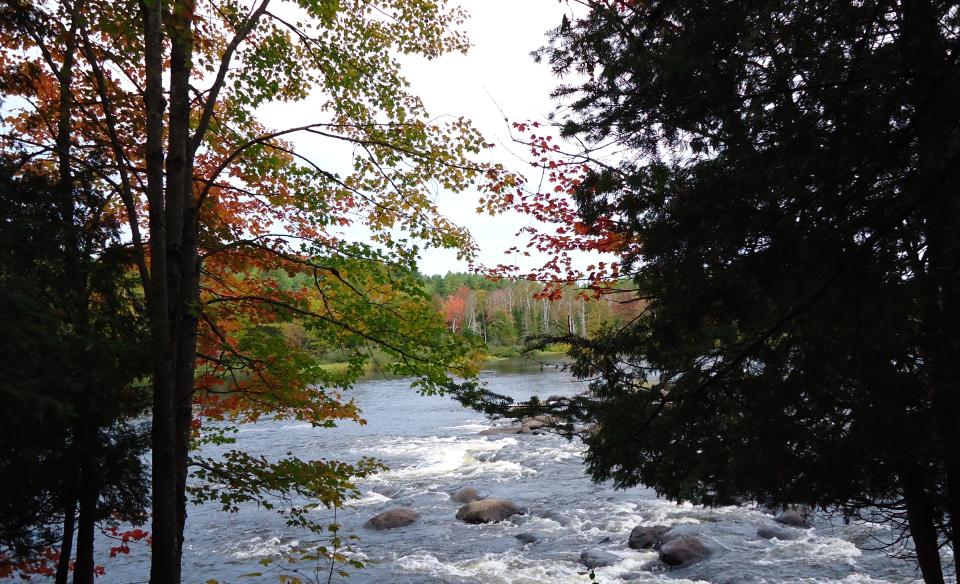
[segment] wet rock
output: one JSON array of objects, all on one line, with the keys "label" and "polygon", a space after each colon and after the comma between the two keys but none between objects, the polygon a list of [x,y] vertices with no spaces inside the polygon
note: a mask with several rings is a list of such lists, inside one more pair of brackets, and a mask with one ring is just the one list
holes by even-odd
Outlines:
[{"label": "wet rock", "polygon": [[389,498],[393,498],[400,492],[399,488],[387,485],[378,485],[371,488],[371,492],[376,493]]},{"label": "wet rock", "polygon": [[812,527],[812,525],[809,521],[809,512],[806,510],[794,508],[788,508],[775,517],[775,521],[781,524],[793,527],[808,528]]},{"label": "wet rock", "polygon": [[663,543],[659,550],[659,560],[670,567],[684,567],[702,560],[711,554],[698,537],[687,535]]},{"label": "wet rock", "polygon": [[535,514],[542,518],[551,520],[563,526],[570,524],[571,520],[570,518],[563,514],[554,510],[549,510],[549,509]]},{"label": "wet rock", "polygon": [[534,432],[530,427],[522,426],[499,426],[480,431],[479,434],[484,435],[513,434],[529,434]]},{"label": "wet rock", "polygon": [[789,529],[772,526],[759,527],[757,534],[760,538],[767,539],[792,540],[798,539],[801,535],[796,529]]},{"label": "wet rock", "polygon": [[399,507],[385,511],[369,519],[364,525],[366,528],[378,530],[397,528],[412,524],[420,518],[420,514],[412,509],[404,507]]},{"label": "wet rock", "polygon": [[451,500],[461,503],[469,503],[483,499],[476,489],[471,487],[464,487],[453,492],[450,495]]},{"label": "wet rock", "polygon": [[585,550],[581,553],[580,562],[591,569],[610,566],[614,565],[620,561],[620,557],[614,554],[600,550],[593,549],[591,550]]},{"label": "wet rock", "polygon": [[533,417],[532,419],[540,421],[546,424],[554,424],[561,421],[559,417],[547,414],[544,414]]},{"label": "wet rock", "polygon": [[628,546],[632,549],[659,549],[663,541],[664,535],[670,530],[670,526],[655,525],[657,526],[637,526],[631,532],[628,538]]},{"label": "wet rock", "polygon": [[503,520],[513,515],[522,514],[522,510],[509,501],[496,499],[485,499],[469,503],[461,507],[456,514],[456,519],[473,524],[481,523],[498,522]]},{"label": "wet rock", "polygon": [[532,431],[538,430],[546,426],[546,423],[536,420],[531,419],[523,421],[522,427]]},{"label": "wet rock", "polygon": [[560,420],[554,416],[543,414],[523,419],[521,425],[529,428],[532,430],[536,430],[555,423]]},{"label": "wet rock", "polygon": [[524,532],[514,536],[521,544],[525,545],[537,542],[538,541],[538,537],[532,533]]}]

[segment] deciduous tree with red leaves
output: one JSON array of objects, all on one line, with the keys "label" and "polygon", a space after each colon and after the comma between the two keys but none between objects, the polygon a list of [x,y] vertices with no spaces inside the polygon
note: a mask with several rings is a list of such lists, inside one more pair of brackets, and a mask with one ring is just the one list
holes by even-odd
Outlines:
[{"label": "deciduous tree with red leaves", "polygon": [[[126,225],[127,242],[148,308],[152,361],[152,584],[178,582],[188,497],[221,501],[228,510],[245,501],[260,501],[270,487],[338,506],[353,490],[350,480],[377,467],[371,460],[355,464],[291,459],[270,463],[236,450],[220,461],[190,457],[203,420],[253,420],[265,414],[298,418],[328,427],[340,419],[360,419],[356,407],[336,393],[359,377],[368,346],[387,352],[393,373],[412,376],[421,392],[441,391],[453,383],[448,370],[469,378],[473,370],[471,354],[459,340],[443,336],[444,325],[416,280],[416,240],[472,255],[470,235],[441,216],[429,194],[431,184],[458,192],[482,181],[511,182],[504,170],[477,162],[486,143],[465,119],[432,119],[402,77],[396,56],[415,53],[430,58],[469,46],[457,27],[464,15],[441,0],[321,0],[232,2],[75,0],[47,3],[5,2],[1,44],[4,106],[3,156],[21,168],[55,173],[67,193],[79,169],[92,172],[96,188],[107,194],[103,212]],[[281,323],[296,321],[324,344],[352,348],[347,374],[337,376],[315,365],[309,354],[272,333]],[[285,128],[270,128],[257,117],[267,104],[293,104],[311,99],[311,116]],[[329,167],[291,141],[299,136],[354,153],[348,167]],[[317,529],[301,507],[285,509],[293,523]],[[350,225],[366,227],[371,241],[351,241]],[[295,286],[280,285],[279,273]]]}]

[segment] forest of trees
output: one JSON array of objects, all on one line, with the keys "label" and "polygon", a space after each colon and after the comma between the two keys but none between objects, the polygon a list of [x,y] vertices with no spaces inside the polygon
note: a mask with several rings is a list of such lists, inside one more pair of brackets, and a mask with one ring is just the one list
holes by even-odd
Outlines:
[{"label": "forest of trees", "polygon": [[624,291],[610,291],[597,298],[590,289],[572,286],[563,288],[557,298],[544,293],[547,288],[539,282],[503,279],[499,280],[471,274],[448,273],[444,276],[430,276],[425,278],[426,289],[433,296],[435,304],[448,325],[450,332],[482,340],[490,354],[500,356],[517,355],[530,339],[543,336],[560,337],[566,335],[590,336],[604,328],[623,324],[641,313],[642,304],[624,282]]}]

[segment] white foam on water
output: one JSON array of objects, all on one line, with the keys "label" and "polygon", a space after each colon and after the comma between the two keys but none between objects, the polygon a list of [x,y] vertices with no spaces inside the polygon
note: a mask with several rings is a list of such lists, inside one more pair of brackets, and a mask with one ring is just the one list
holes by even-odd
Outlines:
[{"label": "white foam on water", "polygon": [[[428,553],[418,553],[401,557],[396,560],[396,565],[401,571],[411,574],[421,574],[448,581],[469,584],[584,584],[590,581],[587,576],[589,569],[571,559],[566,560],[537,559],[515,552],[510,552],[503,554],[487,554],[479,558],[447,563]],[[613,566],[595,569],[597,581],[606,583],[625,582],[624,576],[630,576],[629,582],[643,584],[708,584],[701,581],[671,578],[663,574],[641,571],[656,554],[631,554]]]},{"label": "white foam on water", "polygon": [[240,549],[229,553],[232,557],[243,560],[277,555],[286,552],[300,544],[298,540],[285,538],[285,541],[275,535],[267,538],[257,536],[239,544]]},{"label": "white foam on water", "polygon": [[430,437],[419,439],[406,439],[382,445],[378,450],[387,454],[413,456],[418,460],[414,464],[392,469],[380,475],[383,480],[404,480],[413,478],[436,477],[453,475],[470,476],[481,474],[507,475],[512,478],[522,475],[537,474],[534,470],[511,461],[498,460],[487,462],[478,460],[473,454],[484,452],[493,452],[517,443],[517,439],[509,438],[490,440],[485,438],[467,439],[454,437],[446,438]]},{"label": "white foam on water", "polygon": [[362,507],[381,503],[392,500],[391,498],[376,492],[370,491],[357,499],[351,500],[345,505],[349,507]]},{"label": "white foam on water", "polygon": [[491,427],[487,424],[477,422],[472,423],[466,423],[461,425],[449,426],[441,426],[440,429],[451,430],[466,430],[472,432],[476,432],[484,430]]},{"label": "white foam on water", "polygon": [[791,563],[806,559],[821,562],[844,562],[852,565],[856,564],[856,559],[862,556],[862,551],[849,541],[832,537],[818,537],[813,530],[809,530],[804,537],[794,540],[784,540],[774,539],[770,540],[770,546],[761,553],[766,557],[755,561],[759,565],[774,565]]},{"label": "white foam on water", "polygon": [[923,584],[922,579],[898,580],[894,581],[874,578],[868,575],[859,573],[849,575],[841,579],[800,578],[790,579],[791,584]]},{"label": "white foam on water", "polygon": [[640,519],[637,525],[664,525],[697,524],[722,520],[734,520],[752,519],[757,521],[770,520],[770,516],[753,507],[728,506],[713,508],[709,508],[699,505],[694,505],[688,502],[682,503],[667,500],[650,498],[644,499],[637,509]]}]

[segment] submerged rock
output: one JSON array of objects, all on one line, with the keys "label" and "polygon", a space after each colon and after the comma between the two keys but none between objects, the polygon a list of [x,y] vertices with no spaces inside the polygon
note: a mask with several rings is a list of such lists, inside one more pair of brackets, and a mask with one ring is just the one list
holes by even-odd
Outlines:
[{"label": "submerged rock", "polygon": [[790,508],[785,510],[774,518],[776,522],[793,527],[808,528],[812,527],[812,525],[809,521],[809,512],[805,510],[793,508]]},{"label": "submerged rock", "polygon": [[527,532],[523,532],[514,536],[520,543],[525,545],[537,542],[538,538],[535,534]]},{"label": "submerged rock", "polygon": [[531,433],[530,429],[523,426],[499,426],[487,429],[478,432],[481,435],[514,434]]},{"label": "submerged rock", "polygon": [[390,498],[395,497],[401,490],[397,487],[386,485],[376,485],[370,489],[371,492]]},{"label": "submerged rock", "polygon": [[558,511],[547,509],[533,514],[539,517],[553,521],[563,526],[569,525],[571,521],[571,518]]},{"label": "submerged rock", "polygon": [[610,566],[614,565],[620,561],[620,557],[612,553],[601,550],[592,549],[590,550],[585,550],[581,553],[580,562],[591,569]]},{"label": "submerged rock", "polygon": [[496,499],[485,499],[469,503],[461,507],[456,514],[456,519],[473,524],[481,523],[498,522],[503,520],[513,515],[522,514],[522,510],[509,501]]},{"label": "submerged rock", "polygon": [[389,529],[401,527],[412,524],[420,518],[420,514],[412,509],[402,507],[385,511],[369,519],[364,525],[364,527],[377,530]]},{"label": "submerged rock", "polygon": [[628,538],[628,546],[632,549],[658,549],[663,542],[663,537],[671,528],[668,526],[657,525],[655,526],[637,526],[631,532]]},{"label": "submerged rock", "polygon": [[670,567],[684,567],[702,560],[711,554],[697,536],[686,535],[669,541],[662,544],[659,550],[659,560]]},{"label": "submerged rock", "polygon": [[450,495],[451,500],[461,503],[469,503],[483,499],[476,489],[471,487],[464,487],[453,492]]},{"label": "submerged rock", "polygon": [[801,533],[794,529],[789,529],[772,526],[759,527],[756,534],[761,538],[766,539],[793,540],[797,539],[801,537]]}]

